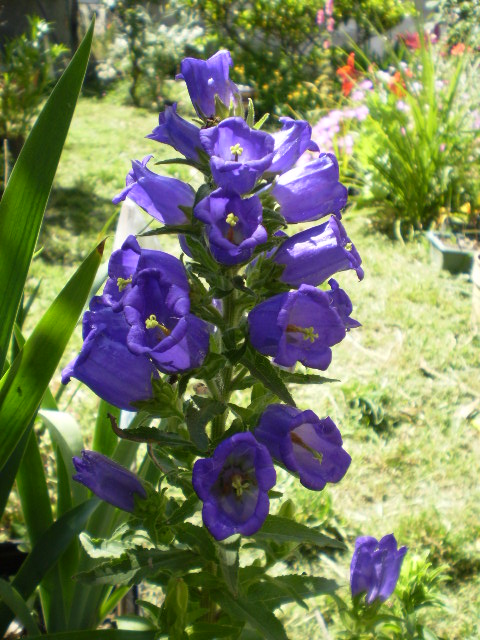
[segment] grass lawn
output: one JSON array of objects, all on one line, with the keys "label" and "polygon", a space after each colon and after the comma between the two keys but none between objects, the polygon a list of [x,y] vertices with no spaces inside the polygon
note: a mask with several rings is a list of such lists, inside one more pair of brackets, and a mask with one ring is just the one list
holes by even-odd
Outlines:
[{"label": "grass lawn", "polygon": [[[350,547],[358,534],[380,537],[394,531],[399,543],[408,545],[411,556],[429,552],[433,565],[447,564],[449,581],[442,586],[448,608],[426,612],[434,630],[445,639],[480,638],[479,601],[480,544],[479,540],[480,392],[479,359],[480,336],[471,325],[471,284],[465,276],[454,276],[432,270],[426,243],[420,238],[404,247],[372,232],[361,211],[349,211],[344,222],[364,261],[365,279],[360,284],[353,273],[342,273],[337,278],[353,300],[354,316],[364,326],[351,332],[345,341],[334,348],[333,362],[327,374],[340,382],[322,387],[294,387],[293,392],[301,409],[311,408],[321,416],[330,415],[342,431],[346,449],[354,458],[343,482],[318,494],[302,490],[298,482],[286,479],[299,521],[311,514],[343,533]],[[40,295],[33,308],[31,322],[35,322],[95,240],[102,227],[115,211],[110,199],[122,188],[131,160],[153,152],[158,159],[176,155],[144,137],[156,124],[155,114],[93,98],[80,99],[61,162],[40,240],[43,251],[32,266],[29,291],[41,280]],[[290,609],[287,628],[292,637],[335,638],[323,632],[313,606],[310,612]],[[85,407],[95,410],[95,396],[82,386],[72,400],[76,385],[73,381],[60,402],[77,415],[87,430],[91,419]],[[305,558],[317,572],[327,571],[347,584],[349,554],[345,554],[334,567],[320,558]],[[79,329],[61,364],[65,365],[81,344]],[[178,177],[195,180],[188,169],[181,168]],[[58,375],[52,386],[59,386]]]}]

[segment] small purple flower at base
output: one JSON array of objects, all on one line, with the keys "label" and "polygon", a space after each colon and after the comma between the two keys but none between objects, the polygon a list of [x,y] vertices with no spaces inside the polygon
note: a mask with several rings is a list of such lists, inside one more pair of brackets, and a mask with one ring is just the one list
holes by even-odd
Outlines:
[{"label": "small purple flower at base", "polygon": [[267,133],[250,128],[241,117],[232,117],[224,120],[216,127],[204,129],[200,132],[200,136],[203,148],[210,157],[210,165],[213,177],[217,185],[226,190],[240,195],[249,192],[254,186],[256,181],[269,167],[273,158],[274,144],[274,138]]},{"label": "small purple flower at base", "polygon": [[278,118],[283,125],[281,131],[271,134],[275,142],[273,159],[271,164],[268,169],[268,173],[280,173],[289,170],[306,150],[318,152],[319,148],[317,144],[311,140],[312,129],[310,125],[307,121],[299,120],[295,120],[289,117]]},{"label": "small purple flower at base", "polygon": [[225,440],[218,445],[212,457],[197,460],[193,468],[192,482],[195,491],[204,504],[202,513],[204,524],[215,539],[222,540],[234,534],[251,535],[260,529],[269,511],[268,491],[276,484],[276,474],[271,457],[266,447],[258,442],[251,433],[239,433]]},{"label": "small purple flower at base", "polygon": [[159,114],[159,124],[146,138],[154,140],[161,143],[168,144],[185,156],[188,160],[198,161],[199,158],[198,151],[203,149],[200,142],[200,128],[179,116],[176,111],[177,107],[177,103],[165,108],[165,111]]},{"label": "small purple flower at base", "polygon": [[124,313],[130,328],[127,338],[127,345],[132,353],[150,358],[161,372],[172,374],[186,371],[199,367],[203,362],[209,349],[209,325],[189,312],[190,302],[187,290],[169,280],[168,274],[154,268],[146,268],[135,274],[131,289],[124,298]]},{"label": "small purple flower at base", "polygon": [[236,85],[229,79],[229,67],[233,64],[230,52],[226,50],[221,50],[206,60],[191,58],[185,58],[181,63],[181,73],[177,75],[176,79],[185,81],[193,105],[200,118],[211,118],[215,116],[215,96],[217,95],[224,105],[229,107],[231,102],[239,93]]},{"label": "small purple flower at base", "polygon": [[273,258],[275,262],[286,265],[280,279],[291,286],[298,286],[305,284],[316,286],[322,283],[335,273],[354,268],[359,279],[363,279],[364,272],[360,266],[362,261],[355,247],[348,237],[343,225],[332,215],[327,222],[294,235],[287,239],[276,251]]},{"label": "small purple flower at base", "polygon": [[271,195],[276,199],[280,206],[279,212],[288,223],[295,223],[313,221],[332,213],[341,219],[340,210],[346,206],[348,196],[346,187],[339,182],[339,174],[338,163],[334,155],[321,153],[319,157],[304,166],[292,169],[277,178],[271,191]]},{"label": "small purple flower at base", "polygon": [[329,292],[321,291],[309,285],[301,285],[298,290],[280,294],[266,300],[253,308],[248,317],[250,341],[256,350],[265,355],[273,357],[276,364],[290,368],[298,361],[309,367],[322,370],[328,369],[332,356],[330,347],[342,340],[346,334],[346,324],[332,303],[332,298]]},{"label": "small purple flower at base", "polygon": [[67,384],[72,376],[85,384],[101,398],[113,405],[128,411],[137,411],[133,403],[149,400],[153,395],[151,382],[152,376],[158,376],[156,368],[146,356],[133,354],[127,346],[127,338],[129,327],[122,313],[115,313],[111,307],[103,305],[100,298],[96,298],[91,306],[93,310],[85,312],[83,320],[83,345],[79,355],[62,371],[62,383]]},{"label": "small purple flower at base", "polygon": [[149,170],[146,165],[153,156],[148,154],[142,161],[132,160],[132,169],[126,176],[126,188],[112,200],[116,205],[128,197],[153,217],[166,225],[180,225],[188,222],[188,218],[179,207],[193,207],[195,192],[191,186],[180,180],[170,177],[157,174]]},{"label": "small purple flower at base", "polygon": [[84,485],[101,499],[125,511],[133,512],[135,505],[135,495],[143,499],[147,497],[146,491],[138,477],[134,474],[109,458],[95,451],[84,450],[81,457],[73,457],[73,463],[77,472],[73,479]]},{"label": "small purple flower at base", "polygon": [[313,490],[322,490],[327,482],[334,483],[339,482],[344,476],[351,462],[351,457],[342,447],[343,442],[340,432],[332,420],[328,417],[322,420],[311,410],[303,411],[287,405],[271,404],[263,413],[254,434],[258,441],[265,445],[273,457],[279,460],[291,471],[297,473],[302,485]]},{"label": "small purple flower at base", "polygon": [[367,536],[357,538],[350,568],[350,581],[352,597],[365,593],[367,605],[377,600],[383,603],[393,593],[399,577],[402,563],[407,550],[406,546],[397,549],[397,543],[393,533],[385,536],[379,541],[375,538]]},{"label": "small purple flower at base", "polygon": [[214,258],[221,264],[232,265],[247,261],[251,256],[256,246],[267,241],[268,235],[264,227],[260,224],[262,220],[262,206],[259,198],[255,196],[243,199],[239,195],[225,193],[221,188],[199,202],[194,210],[194,216],[206,223],[210,249]]}]

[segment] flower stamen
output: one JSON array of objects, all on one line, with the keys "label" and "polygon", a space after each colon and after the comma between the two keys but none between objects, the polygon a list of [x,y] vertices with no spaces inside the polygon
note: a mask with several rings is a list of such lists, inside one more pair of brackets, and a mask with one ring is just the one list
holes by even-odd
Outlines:
[{"label": "flower stamen", "polygon": [[231,481],[231,485],[236,494],[237,499],[242,496],[244,490],[247,490],[249,487],[249,482],[243,481],[243,477],[239,474],[233,474]]},{"label": "flower stamen", "polygon": [[165,336],[167,336],[171,334],[171,332],[166,326],[161,323],[158,322],[156,317],[155,314],[151,314],[145,321],[145,325],[147,329],[151,329],[158,328],[162,331]]},{"label": "flower stamen", "polygon": [[235,143],[237,144],[231,146],[230,149],[231,153],[234,157],[235,161],[238,161],[239,156],[242,155],[244,149],[241,147],[239,143]]},{"label": "flower stamen", "polygon": [[348,251],[352,251],[353,247],[353,246],[352,242],[349,242],[345,244],[345,249]]},{"label": "flower stamen", "polygon": [[314,449],[305,443],[300,436],[298,436],[293,430],[290,434],[290,439],[291,437],[292,444],[296,444],[306,450],[313,455],[314,458],[320,462],[322,462],[323,458],[323,454],[320,452]]},{"label": "flower stamen", "polygon": [[125,279],[121,277],[117,277],[117,286],[120,292],[122,292],[128,285],[132,283],[132,276],[128,277],[130,278]]},{"label": "flower stamen", "polygon": [[303,339],[312,343],[319,337],[319,333],[314,333],[314,326],[306,327],[300,327],[296,325],[288,324],[286,330],[289,333],[299,333],[303,334]]}]

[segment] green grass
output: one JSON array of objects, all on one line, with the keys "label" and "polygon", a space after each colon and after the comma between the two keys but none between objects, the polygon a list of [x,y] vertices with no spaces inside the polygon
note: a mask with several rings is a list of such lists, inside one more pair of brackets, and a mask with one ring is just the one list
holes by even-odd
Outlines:
[{"label": "green grass", "polygon": [[[478,597],[480,559],[478,537],[480,491],[479,484],[480,379],[478,361],[480,337],[471,326],[471,284],[465,276],[452,276],[432,269],[426,243],[419,239],[404,247],[372,232],[361,213],[346,215],[346,226],[364,260],[365,280],[359,284],[353,273],[339,274],[338,279],[353,300],[354,314],[363,326],[351,332],[345,341],[334,348],[334,357],[328,375],[341,381],[328,386],[292,389],[300,408],[311,408],[321,416],[330,415],[343,433],[346,448],[354,459],[344,481],[317,495],[302,489],[296,479],[285,480],[301,521],[312,514],[345,537],[350,549],[357,534],[368,534],[379,537],[394,531],[399,543],[409,545],[409,554],[416,555],[429,551],[433,565],[448,564],[449,581],[442,588],[450,608],[427,613],[433,629],[448,640],[479,638]],[[122,187],[131,160],[153,152],[158,158],[175,155],[143,137],[157,124],[155,114],[93,98],[82,98],[79,103],[60,166],[39,244],[44,248],[32,266],[28,292],[41,280],[41,290],[26,326],[27,332],[63,285],[115,209],[110,200]],[[89,390],[72,380],[61,400],[62,408],[69,407],[88,433],[97,401]],[[293,637],[326,638],[313,607],[310,612],[288,609],[288,629]],[[335,565],[307,549],[301,561],[319,573],[328,572],[347,585],[349,554],[341,556]],[[82,340],[79,329],[62,361],[62,367],[77,352]],[[183,167],[174,175],[195,181],[195,176]],[[54,390],[59,387],[59,374],[53,382]]]}]

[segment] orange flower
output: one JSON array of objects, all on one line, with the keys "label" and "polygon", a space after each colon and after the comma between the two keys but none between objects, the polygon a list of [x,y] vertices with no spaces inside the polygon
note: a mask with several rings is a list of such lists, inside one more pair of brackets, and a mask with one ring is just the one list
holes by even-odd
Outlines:
[{"label": "orange flower", "polygon": [[347,97],[350,93],[356,82],[357,77],[359,76],[359,72],[355,68],[355,53],[353,52],[348,55],[347,64],[337,69],[337,75],[341,78],[342,82],[342,91],[344,96]]},{"label": "orange flower", "polygon": [[466,48],[464,43],[456,43],[451,49],[450,53],[454,56],[458,56],[463,55],[464,51],[465,53],[465,48]]},{"label": "orange flower", "polygon": [[390,81],[388,85],[389,90],[391,90],[396,96],[400,98],[405,95],[405,83],[403,79],[400,71],[396,71]]}]

